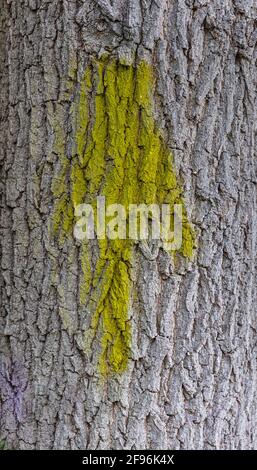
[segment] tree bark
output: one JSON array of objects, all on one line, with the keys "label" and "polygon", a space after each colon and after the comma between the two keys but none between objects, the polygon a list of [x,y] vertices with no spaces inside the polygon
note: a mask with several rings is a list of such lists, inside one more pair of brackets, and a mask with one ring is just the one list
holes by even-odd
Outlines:
[{"label": "tree bark", "polygon": [[[256,176],[256,76],[257,0],[112,0],[51,0],[0,0],[0,136],[1,188],[1,233],[0,440],[5,441],[6,448],[33,449],[257,449],[257,398],[256,235],[257,231]],[[54,203],[51,187],[54,176],[61,170],[55,146],[58,125],[61,129],[61,139],[65,139],[67,154],[72,138],[72,97],[87,64],[104,53],[131,61],[138,57],[151,63],[156,77],[155,104],[158,124],[174,157],[176,172],[182,182],[187,213],[197,236],[197,249],[192,262],[180,257],[174,268],[169,256],[160,249],[155,258],[140,246],[136,248],[131,304],[132,345],[127,371],[102,378],[95,366],[95,354],[85,354],[81,347],[81,334],[89,324],[78,295],[79,277],[78,247],[71,242],[60,245],[53,241],[49,229]]]}]

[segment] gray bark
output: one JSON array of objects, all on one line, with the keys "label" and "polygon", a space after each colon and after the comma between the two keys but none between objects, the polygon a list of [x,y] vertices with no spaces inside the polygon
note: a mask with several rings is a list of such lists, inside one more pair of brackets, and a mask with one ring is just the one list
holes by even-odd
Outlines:
[{"label": "gray bark", "polygon": [[[34,449],[257,449],[256,250],[257,216],[256,193],[256,76],[257,0],[116,0],[111,2],[107,0],[0,0],[0,151],[2,196],[1,216],[0,421],[0,440],[5,440],[7,448]],[[184,262],[175,270],[171,269],[169,257],[161,252],[154,260],[138,248],[134,288],[137,293],[132,307],[133,345],[128,371],[120,376],[109,377],[103,388],[92,359],[84,355],[80,346],[81,312],[78,300],[78,272],[76,249],[59,248],[49,240],[48,222],[52,212],[51,182],[59,163],[52,150],[54,133],[52,117],[57,108],[62,110],[65,124],[64,133],[69,133],[70,102],[67,98],[67,82],[74,86],[74,78],[68,75],[70,58],[75,55],[81,72],[89,57],[105,50],[131,58],[134,52],[152,62],[158,79],[157,105],[160,124],[174,153],[177,174],[183,179],[188,213],[197,233],[198,245],[195,262]]]}]

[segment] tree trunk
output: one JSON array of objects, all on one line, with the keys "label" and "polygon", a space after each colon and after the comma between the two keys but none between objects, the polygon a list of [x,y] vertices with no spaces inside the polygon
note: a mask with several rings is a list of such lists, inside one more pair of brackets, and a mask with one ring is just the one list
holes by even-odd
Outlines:
[{"label": "tree trunk", "polygon": [[[1,110],[0,149],[2,198],[1,203],[1,301],[0,438],[8,449],[257,449],[256,290],[256,239],[257,221],[256,190],[256,32],[257,0],[112,0],[40,0],[0,0],[0,76]],[[98,366],[101,336],[98,332],[89,348],[84,345],[86,332],[92,330],[92,312],[81,300],[81,269],[81,246],[71,237],[52,234],[51,227],[59,202],[72,198],[69,172],[73,164],[74,126],[78,111],[76,105],[85,71],[107,56],[114,59],[116,70],[123,64],[126,70],[136,70],[136,64],[147,63],[153,72],[154,126],[158,126],[166,147],[173,153],[176,178],[182,188],[188,220],[192,225],[197,242],[193,258],[177,253],[174,259],[161,248],[153,254],[142,242],[134,246],[128,318],[132,336],[125,368],[103,373]],[[90,97],[89,118],[95,120],[94,101]],[[91,85],[97,101],[96,85]],[[62,211],[62,225],[67,220]],[[91,255],[96,248],[90,244]],[[104,85],[107,94],[109,83]]]}]

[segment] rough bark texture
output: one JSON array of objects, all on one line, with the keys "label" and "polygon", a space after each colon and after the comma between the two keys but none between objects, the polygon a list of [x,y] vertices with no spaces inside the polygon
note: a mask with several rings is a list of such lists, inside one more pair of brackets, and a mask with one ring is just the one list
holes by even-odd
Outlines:
[{"label": "rough bark texture", "polygon": [[[0,437],[8,447],[19,449],[163,449],[252,449],[257,447],[256,247],[257,219],[256,190],[256,78],[257,0],[97,0],[0,0],[0,92],[1,118],[0,141],[2,202],[1,207],[1,302]],[[141,246],[137,247],[131,315],[133,342],[128,371],[100,381],[93,355],[85,355],[80,344],[81,331],[86,328],[87,319],[78,299],[78,274],[77,247],[64,245],[62,249],[50,238],[48,226],[53,206],[51,182],[58,169],[58,156],[53,150],[55,131],[52,117],[60,112],[63,119],[63,133],[70,133],[70,88],[76,87],[76,77],[83,72],[90,56],[96,56],[105,50],[131,61],[134,54],[152,63],[158,80],[158,88],[155,98],[159,123],[174,154],[177,173],[183,182],[188,214],[197,231],[198,247],[194,262],[183,261],[173,270],[169,257],[161,249],[156,258]],[[70,68],[75,56],[78,67],[75,77]]]}]

